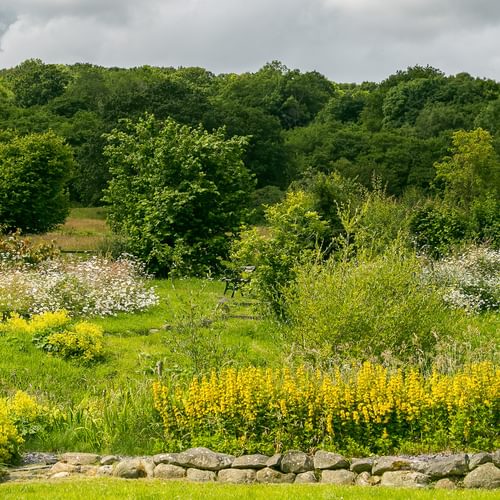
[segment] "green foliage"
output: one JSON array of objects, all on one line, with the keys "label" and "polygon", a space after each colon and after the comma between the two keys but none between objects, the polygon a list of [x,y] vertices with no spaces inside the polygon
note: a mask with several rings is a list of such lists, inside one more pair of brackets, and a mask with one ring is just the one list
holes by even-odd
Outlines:
[{"label": "green foliage", "polygon": [[17,66],[13,71],[13,80],[12,85],[15,96],[16,103],[22,107],[28,107],[47,104],[51,100],[63,93],[68,82],[69,78],[67,71],[63,68],[57,65],[51,64],[45,64],[39,59],[28,59]]},{"label": "green foliage", "polygon": [[142,259],[153,273],[165,274],[175,269],[182,273],[198,273],[217,268],[220,260],[228,254],[229,234],[236,231],[246,213],[245,208],[248,193],[252,187],[252,181],[241,159],[246,140],[237,136],[226,140],[222,129],[209,133],[200,128],[194,129],[181,125],[170,119],[158,123],[150,114],[134,124],[130,121],[124,122],[124,131],[115,130],[108,138],[106,153],[113,177],[109,185],[106,199],[110,203],[109,220],[113,229],[127,237],[130,251]]},{"label": "green foliage", "polygon": [[65,144],[63,140],[52,132],[47,132],[42,134],[32,134],[22,137],[14,137],[6,142],[0,142],[0,219],[4,225],[3,230],[13,230],[18,228],[28,232],[44,232],[63,222],[69,211],[69,199],[66,187],[73,165],[73,159],[70,147]]},{"label": "green foliage", "polygon": [[464,314],[447,310],[440,293],[429,285],[424,285],[421,275],[422,265],[415,257],[395,247],[375,257],[369,257],[359,254],[357,258],[338,262],[332,259],[323,265],[313,264],[303,265],[296,271],[296,280],[289,287],[285,294],[286,311],[292,326],[287,336],[299,358],[324,365],[331,365],[349,358],[383,360],[386,356],[404,363],[428,363],[432,358],[437,342],[444,342],[458,333],[465,320]]},{"label": "green foliage", "polygon": [[255,265],[256,269],[252,276],[252,287],[264,306],[279,317],[282,313],[282,288],[294,279],[296,266],[313,258],[328,235],[328,225],[317,212],[313,210],[314,200],[312,196],[302,191],[288,193],[282,202],[268,207],[265,212],[270,234],[260,234],[256,228],[247,229],[241,232],[240,239],[233,244],[232,255],[233,266]]},{"label": "green foliage", "polygon": [[442,181],[444,185],[444,199],[449,205],[469,209],[473,201],[484,197],[489,193],[496,197],[500,197],[500,161],[492,145],[491,133],[479,128],[469,132],[459,130],[453,134],[453,144],[451,150],[452,155],[435,164],[437,182]]}]

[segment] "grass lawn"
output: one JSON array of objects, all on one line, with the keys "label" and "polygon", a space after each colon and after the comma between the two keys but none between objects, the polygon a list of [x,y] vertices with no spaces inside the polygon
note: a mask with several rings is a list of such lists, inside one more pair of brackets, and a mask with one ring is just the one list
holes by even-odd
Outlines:
[{"label": "grass lawn", "polygon": [[78,500],[83,498],[102,499],[180,499],[184,500],[207,499],[281,499],[285,500],[294,499],[355,500],[363,499],[386,500],[442,500],[449,499],[486,500],[498,498],[498,492],[465,490],[461,491],[424,490],[382,488],[365,489],[360,487],[342,487],[326,485],[244,485],[198,484],[175,482],[146,481],[111,479],[99,479],[77,480],[73,479],[47,482],[10,484],[0,485],[0,497],[5,500],[22,498]]}]

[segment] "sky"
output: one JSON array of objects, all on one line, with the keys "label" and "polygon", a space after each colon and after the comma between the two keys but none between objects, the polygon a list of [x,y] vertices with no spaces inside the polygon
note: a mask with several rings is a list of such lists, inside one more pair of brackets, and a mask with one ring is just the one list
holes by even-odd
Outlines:
[{"label": "sky", "polygon": [[380,81],[398,70],[417,65],[430,65],[450,74],[467,72],[475,76],[500,80],[500,0],[0,0],[0,68],[12,67],[29,58],[39,58],[48,63],[66,63],[87,62],[104,66],[132,67],[145,65],[166,66],[200,66],[216,73],[256,71],[267,62],[278,60],[290,68],[305,71],[315,70],[338,82]]}]

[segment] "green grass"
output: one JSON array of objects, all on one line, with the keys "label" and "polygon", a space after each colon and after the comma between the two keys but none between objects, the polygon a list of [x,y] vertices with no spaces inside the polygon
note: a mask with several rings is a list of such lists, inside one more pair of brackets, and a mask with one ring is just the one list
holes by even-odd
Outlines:
[{"label": "green grass", "polygon": [[211,498],[220,500],[227,499],[281,499],[285,500],[296,499],[353,500],[365,499],[384,500],[442,500],[449,499],[486,500],[498,498],[498,493],[493,491],[477,491],[469,490],[457,491],[380,488],[365,489],[358,487],[343,487],[327,485],[238,485],[208,484],[193,484],[182,482],[163,482],[154,480],[148,481],[140,480],[100,479],[78,480],[65,480],[34,483],[4,484],[0,486],[0,496],[5,500],[16,500],[20,498],[79,500],[83,498],[114,499],[175,499],[190,500]]}]

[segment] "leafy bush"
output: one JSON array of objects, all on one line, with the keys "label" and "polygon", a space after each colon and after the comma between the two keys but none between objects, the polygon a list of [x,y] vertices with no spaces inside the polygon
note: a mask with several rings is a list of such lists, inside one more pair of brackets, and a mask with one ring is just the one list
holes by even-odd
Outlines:
[{"label": "leafy bush", "polygon": [[68,214],[69,210],[69,198],[66,188],[66,184],[70,177],[73,164],[72,150],[63,140],[52,132],[40,134],[31,134],[26,136],[14,137],[6,142],[0,141],[0,219],[6,230],[11,231],[19,228],[28,232],[44,232],[63,222]]},{"label": "leafy bush", "polygon": [[166,448],[173,451],[190,446],[213,446],[219,450],[234,453],[251,452],[272,453],[287,449],[313,450],[320,447],[350,454],[391,453],[404,446],[414,450],[420,446],[445,449],[451,447],[464,448],[495,449],[499,444],[497,428],[500,405],[500,370],[489,363],[471,365],[452,375],[446,375],[435,372],[425,378],[418,370],[408,368],[391,372],[382,366],[366,363],[343,375],[338,368],[332,372],[280,369],[245,368],[238,370],[230,368],[192,379],[188,387],[158,382],[153,386],[155,405],[163,420]]},{"label": "leafy bush", "polygon": [[254,228],[242,231],[239,240],[234,242],[231,256],[233,266],[256,265],[256,269],[252,276],[252,288],[264,306],[269,308],[274,314],[281,316],[283,312],[282,296],[283,288],[294,279],[296,266],[313,258],[317,249],[328,231],[328,225],[317,212],[312,209],[313,201],[312,197],[303,191],[288,192],[283,202],[266,208],[266,218],[269,224],[269,230],[268,234],[259,233],[258,229]]},{"label": "leafy bush", "polygon": [[128,120],[123,122],[123,131],[114,130],[109,136],[105,151],[112,176],[106,198],[110,204],[109,219],[112,229],[126,237],[130,251],[143,260],[151,272],[167,274],[174,269],[183,273],[198,274],[219,267],[221,258],[226,258],[229,250],[229,234],[236,232],[246,214],[247,197],[253,186],[253,182],[241,159],[247,142],[245,138],[235,136],[227,140],[224,129],[207,132],[200,127],[194,129],[177,123],[170,118],[163,122],[156,121],[153,116],[148,115],[134,123]]},{"label": "leafy bush", "polygon": [[314,363],[333,364],[345,358],[368,359],[372,358],[383,359],[386,355],[394,356],[401,361],[426,362],[432,358],[434,348],[437,342],[458,334],[466,316],[459,311],[448,311],[439,292],[423,282],[421,275],[422,265],[416,257],[394,247],[384,253],[373,258],[360,255],[355,259],[337,262],[333,260],[321,265],[309,264],[296,270],[296,280],[285,293],[285,302],[291,327],[286,334],[297,355]]},{"label": "leafy bush", "polygon": [[498,310],[500,303],[500,251],[482,247],[471,247],[465,252],[457,256],[448,257],[429,266],[425,271],[425,276],[429,282],[438,284],[443,290],[445,301],[452,306],[465,309],[469,311],[475,311]]},{"label": "leafy bush", "polygon": [[15,311],[25,314],[37,314],[48,311],[66,310],[73,315],[93,315],[102,316],[113,315],[119,312],[129,312],[143,310],[157,303],[158,299],[154,289],[146,286],[146,276],[143,266],[132,258],[125,256],[116,261],[95,257],[85,261],[77,260],[69,261],[55,260],[43,262],[35,268],[25,267],[21,269],[0,269],[0,310],[8,312]]}]

